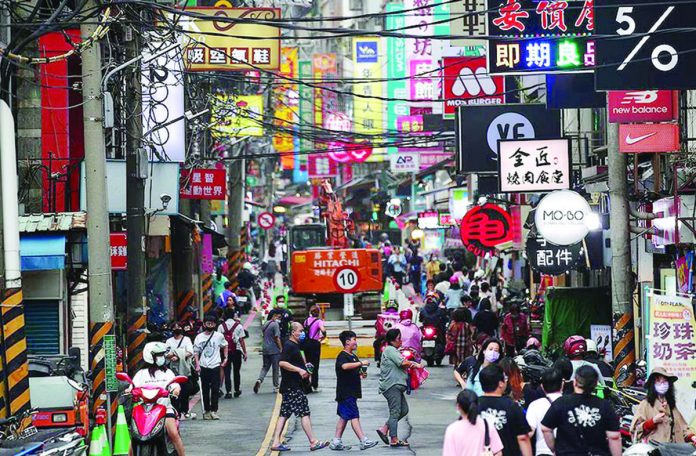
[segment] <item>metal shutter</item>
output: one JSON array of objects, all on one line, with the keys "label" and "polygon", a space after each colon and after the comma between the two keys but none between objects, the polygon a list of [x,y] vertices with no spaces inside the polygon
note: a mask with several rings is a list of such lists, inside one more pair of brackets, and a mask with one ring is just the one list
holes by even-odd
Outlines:
[{"label": "metal shutter", "polygon": [[25,314],[25,326],[28,350],[28,354],[38,354],[47,355],[60,353],[60,334],[59,305],[58,301],[52,300],[24,300]]}]

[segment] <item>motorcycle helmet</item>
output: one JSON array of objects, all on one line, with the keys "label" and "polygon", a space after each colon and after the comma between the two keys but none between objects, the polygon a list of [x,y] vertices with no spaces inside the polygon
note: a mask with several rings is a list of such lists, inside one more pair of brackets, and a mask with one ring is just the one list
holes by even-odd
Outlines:
[{"label": "motorcycle helmet", "polygon": [[595,341],[591,339],[587,338],[589,339],[585,339],[586,345],[586,352],[591,352],[598,353],[597,345]]},{"label": "motorcycle helmet", "polygon": [[413,318],[413,314],[412,310],[408,309],[407,309],[400,312],[399,315],[401,321],[408,320],[412,320]]},{"label": "motorcycle helmet", "polygon": [[167,351],[167,347],[164,343],[160,342],[149,342],[144,346],[143,351],[143,358],[144,362],[150,365],[156,365],[156,358],[160,357],[165,355]]},{"label": "motorcycle helmet", "polygon": [[541,344],[539,340],[535,337],[531,337],[527,340],[526,344],[526,348],[532,348],[537,350],[541,348]]},{"label": "motorcycle helmet", "polygon": [[587,350],[587,345],[585,339],[581,336],[575,335],[567,338],[564,344],[564,353],[569,357],[573,357],[582,356]]},{"label": "motorcycle helmet", "polygon": [[247,262],[246,261],[243,265],[242,269],[248,271],[252,269],[252,267],[251,263]]},{"label": "motorcycle helmet", "polygon": [[459,279],[458,277],[453,275],[449,280],[450,284],[459,284]]}]

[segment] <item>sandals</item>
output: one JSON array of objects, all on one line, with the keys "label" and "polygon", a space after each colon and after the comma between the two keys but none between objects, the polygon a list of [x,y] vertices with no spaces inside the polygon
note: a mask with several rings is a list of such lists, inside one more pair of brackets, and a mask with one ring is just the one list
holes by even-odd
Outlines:
[{"label": "sandals", "polygon": [[401,440],[399,440],[395,443],[390,443],[389,446],[393,448],[404,447],[409,447],[410,445],[409,443]]},{"label": "sandals", "polygon": [[290,451],[291,451],[291,449],[287,444],[283,443],[276,447],[271,447],[271,451],[283,452]]},{"label": "sandals", "polygon": [[385,445],[390,445],[389,439],[385,433],[378,429],[377,428],[376,432]]},{"label": "sandals", "polygon": [[329,446],[330,442],[328,441],[323,441],[319,440],[314,443],[314,444],[310,446],[310,451],[316,451],[324,448],[328,446]]}]

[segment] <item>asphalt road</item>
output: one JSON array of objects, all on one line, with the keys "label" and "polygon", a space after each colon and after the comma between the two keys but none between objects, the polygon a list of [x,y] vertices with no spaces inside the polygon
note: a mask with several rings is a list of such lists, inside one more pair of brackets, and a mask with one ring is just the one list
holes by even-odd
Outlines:
[{"label": "asphalt road", "polygon": [[[249,328],[251,349],[250,359],[242,368],[242,397],[235,399],[220,400],[220,421],[202,421],[200,403],[193,408],[199,415],[198,420],[181,422],[181,431],[188,455],[233,455],[248,456],[269,454],[271,426],[275,424],[274,410],[280,397],[272,392],[270,373],[257,396],[251,391],[261,365],[261,357],[258,350],[260,329],[256,323]],[[382,444],[364,452],[360,451],[357,438],[349,426],[344,433],[344,443],[353,447],[349,453],[362,453],[372,455],[440,455],[445,427],[456,419],[455,400],[458,390],[452,377],[450,366],[430,369],[431,375],[422,388],[408,396],[410,415],[399,423],[399,438],[408,438],[412,447],[401,449],[391,449]],[[309,396],[315,433],[319,439],[329,440],[333,437],[336,423],[335,382],[334,361],[322,360],[320,367],[320,392]],[[369,367],[367,379],[363,380],[363,398],[359,403],[363,428],[370,439],[379,440],[374,430],[383,424],[388,414],[385,399],[377,393],[378,369],[374,364]],[[284,437],[292,449],[290,455],[317,454],[309,451],[308,441],[298,422],[291,418]],[[318,454],[338,453],[326,448]]]}]

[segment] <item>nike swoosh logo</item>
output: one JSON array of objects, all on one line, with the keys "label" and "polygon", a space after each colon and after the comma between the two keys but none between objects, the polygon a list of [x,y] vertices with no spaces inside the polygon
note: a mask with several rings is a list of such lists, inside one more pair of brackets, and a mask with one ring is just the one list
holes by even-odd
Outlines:
[{"label": "nike swoosh logo", "polygon": [[630,134],[626,136],[626,142],[628,145],[632,145],[653,136],[657,134],[657,132],[652,133],[634,138],[631,137]]}]

